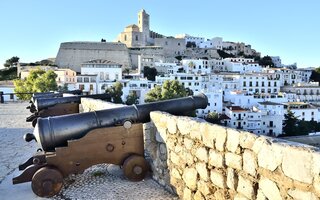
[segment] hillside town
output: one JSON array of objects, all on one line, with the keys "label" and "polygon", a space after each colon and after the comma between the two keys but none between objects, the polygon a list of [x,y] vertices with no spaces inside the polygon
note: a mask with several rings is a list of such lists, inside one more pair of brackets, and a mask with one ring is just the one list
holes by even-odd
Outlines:
[{"label": "hillside town", "polygon": [[[320,88],[318,83],[309,81],[313,68],[297,68],[297,64],[283,65],[279,56],[269,56],[261,58],[261,53],[252,48],[251,45],[239,42],[224,41],[222,37],[216,37],[209,39],[202,37],[196,37],[186,34],[181,34],[174,36],[165,36],[150,29],[150,17],[144,9],[138,13],[138,25],[133,24],[126,27],[113,42],[106,42],[105,38],[98,42],[65,42],[61,44],[56,58],[50,61],[56,66],[33,66],[18,64],[18,73],[22,80],[26,78],[31,70],[37,67],[47,70],[52,69],[57,75],[56,81],[59,86],[66,87],[70,90],[79,89],[88,94],[98,94],[105,93],[106,89],[112,87],[115,82],[120,82],[124,88],[122,98],[124,102],[132,92],[137,95],[139,105],[145,103],[145,96],[152,88],[163,85],[166,80],[176,80],[194,94],[203,93],[208,97],[209,101],[207,108],[197,110],[197,117],[206,118],[209,113],[217,113],[222,124],[229,127],[245,130],[259,135],[276,136],[283,134],[283,122],[289,109],[299,120],[320,122],[319,106],[320,98]],[[146,68],[156,68],[156,75],[150,78],[145,76]],[[261,62],[264,58],[268,58],[270,62]]]}]

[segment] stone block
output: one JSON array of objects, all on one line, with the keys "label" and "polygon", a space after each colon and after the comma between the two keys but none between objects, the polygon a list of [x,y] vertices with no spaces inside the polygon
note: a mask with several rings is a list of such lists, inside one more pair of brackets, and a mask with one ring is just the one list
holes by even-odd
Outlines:
[{"label": "stone block", "polygon": [[[282,198],[278,187],[275,182],[272,181],[266,178],[262,177],[259,182],[259,188],[263,193],[263,195],[267,197],[268,199],[281,200]],[[261,196],[262,199],[262,194]]]},{"label": "stone block", "polygon": [[251,149],[256,154],[258,154],[264,145],[269,144],[271,144],[271,142],[267,140],[269,139],[265,138],[267,137],[261,136],[259,137],[255,140]]},{"label": "stone block", "polygon": [[251,150],[245,150],[243,154],[243,170],[249,174],[253,176],[255,176],[256,175],[257,163],[255,155]]},{"label": "stone block", "polygon": [[196,193],[195,193],[193,198],[195,199],[193,200],[204,200],[205,198],[203,196],[200,191],[196,191]]},{"label": "stone block", "polygon": [[208,152],[205,147],[201,147],[197,149],[196,152],[196,156],[199,160],[204,162],[208,162]]},{"label": "stone block", "polygon": [[207,168],[206,163],[200,162],[198,163],[196,163],[196,169],[202,180],[207,181],[209,178],[209,172]]},{"label": "stone block", "polygon": [[250,149],[252,148],[255,141],[258,137],[258,136],[252,133],[243,131],[240,131],[240,135],[239,140],[240,145],[242,148],[246,148]]},{"label": "stone block", "polygon": [[215,148],[220,151],[223,152],[225,150],[225,146],[227,135],[226,128],[225,128],[218,126],[217,125],[219,132],[216,132],[216,137]]},{"label": "stone block", "polygon": [[222,173],[216,170],[211,170],[210,175],[211,182],[218,187],[223,189],[226,188],[226,184],[225,177]]},{"label": "stone block", "polygon": [[257,197],[256,200],[269,200],[267,198],[263,193],[261,189],[258,189],[257,193]]},{"label": "stone block", "polygon": [[164,129],[158,129],[158,131],[156,133],[156,141],[161,143],[165,143],[166,139],[166,135],[165,131],[167,130]]},{"label": "stone block", "polygon": [[171,116],[168,114],[163,112],[155,111],[156,112],[151,112],[150,114],[150,118],[151,120],[159,131],[159,129],[165,129],[166,131],[167,127],[167,120],[168,116]]},{"label": "stone block", "polygon": [[295,148],[291,146],[286,146],[283,151],[284,151],[282,165],[282,169],[285,175],[293,179],[304,183],[311,184],[313,179],[312,166],[312,154],[305,150],[297,148]]},{"label": "stone block", "polygon": [[209,195],[210,193],[211,195],[211,186],[210,182],[206,182],[202,180],[200,180],[197,185],[197,188],[205,197]]},{"label": "stone block", "polygon": [[225,161],[226,165],[232,168],[240,170],[242,169],[242,157],[239,155],[231,153],[226,153],[225,156]]},{"label": "stone block", "polygon": [[211,131],[210,126],[212,125],[208,123],[201,123],[200,128],[200,132],[202,137],[202,141],[205,146],[211,148],[215,149],[215,142],[216,132]]},{"label": "stone block", "polygon": [[209,154],[209,165],[219,168],[223,168],[224,166],[224,158],[223,154],[212,149],[210,149]]},{"label": "stone block", "polygon": [[318,200],[318,199],[315,194],[314,194],[310,192],[300,190],[296,189],[290,189],[289,188],[288,193],[293,199],[310,200]]},{"label": "stone block", "polygon": [[237,191],[238,192],[242,194],[246,197],[250,199],[255,199],[255,193],[252,181],[250,181],[250,180],[243,177],[244,176],[239,176]]},{"label": "stone block", "polygon": [[169,133],[172,134],[176,134],[177,132],[177,126],[176,117],[171,116],[171,117],[168,118],[167,123],[167,128]]},{"label": "stone block", "polygon": [[193,191],[195,191],[197,187],[197,180],[198,174],[196,169],[194,168],[185,168],[183,175],[183,179],[188,188],[192,190]]},{"label": "stone block", "polygon": [[178,154],[180,154],[182,152],[183,148],[180,144],[177,144],[174,148],[174,152]]},{"label": "stone block", "polygon": [[184,141],[184,146],[187,150],[191,150],[193,147],[194,141],[188,138],[184,137],[183,143]]},{"label": "stone block", "polygon": [[250,200],[248,198],[240,194],[236,194],[234,198],[234,200]]},{"label": "stone block", "polygon": [[190,153],[187,151],[184,152],[184,158],[187,165],[188,163],[188,166],[191,166],[194,162],[194,156]]},{"label": "stone block", "polygon": [[226,181],[228,188],[233,189],[231,190],[236,190],[238,183],[238,178],[237,174],[236,174],[234,169],[230,168],[228,168],[227,171],[227,181]]},{"label": "stone block", "polygon": [[282,148],[279,144],[273,143],[269,144],[265,143],[262,143],[261,149],[258,152],[258,163],[259,167],[260,167],[273,171],[281,164],[283,155],[282,154]]},{"label": "stone block", "polygon": [[170,174],[172,174],[170,175],[177,179],[181,179],[180,180],[182,179],[181,175],[177,169],[173,168],[172,169]]},{"label": "stone block", "polygon": [[313,186],[314,186],[315,191],[318,196],[320,196],[320,176],[318,175],[317,174],[314,178]]},{"label": "stone block", "polygon": [[170,154],[170,159],[172,163],[178,166],[182,165],[181,164],[181,159],[180,158],[176,153],[172,152]]},{"label": "stone block", "polygon": [[202,136],[200,130],[201,124],[203,124],[195,120],[191,120],[189,121],[191,126],[190,131],[190,138],[192,139],[201,141],[202,137],[201,139]]},{"label": "stone block", "polygon": [[189,135],[191,128],[191,126],[190,119],[189,119],[185,117],[178,117],[177,120],[177,126],[179,130],[182,135]]},{"label": "stone block", "polygon": [[239,145],[239,139],[240,135],[239,131],[238,131],[234,129],[228,128],[227,131],[227,140],[226,144],[227,150],[233,153],[235,153]]},{"label": "stone block", "polygon": [[183,200],[193,200],[192,193],[190,189],[186,187],[185,186],[183,193]]},{"label": "stone block", "polygon": [[167,154],[167,149],[165,144],[164,143],[160,143],[162,144],[159,144],[159,150],[161,154]]}]

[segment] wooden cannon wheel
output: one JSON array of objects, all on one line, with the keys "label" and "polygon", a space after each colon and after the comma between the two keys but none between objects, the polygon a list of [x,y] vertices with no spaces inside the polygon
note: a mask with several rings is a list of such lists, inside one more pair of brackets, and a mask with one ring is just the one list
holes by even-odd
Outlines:
[{"label": "wooden cannon wheel", "polygon": [[63,183],[63,177],[61,173],[61,172],[54,168],[50,167],[44,167],[40,169],[33,175],[32,182],[32,184],[31,184],[33,192],[37,195],[41,197],[51,197],[57,194],[58,194],[62,187]]},{"label": "wooden cannon wheel", "polygon": [[123,166],[123,170],[125,175],[129,180],[134,181],[141,181],[145,176],[148,170],[148,165],[146,161],[143,156],[135,155],[131,155],[124,161]]}]

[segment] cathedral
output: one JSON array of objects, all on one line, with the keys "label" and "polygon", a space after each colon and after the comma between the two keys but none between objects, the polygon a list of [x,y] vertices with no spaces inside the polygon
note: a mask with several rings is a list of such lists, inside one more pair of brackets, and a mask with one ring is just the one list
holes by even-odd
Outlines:
[{"label": "cathedral", "polygon": [[124,32],[121,32],[118,36],[117,41],[126,44],[127,47],[140,47],[154,45],[154,39],[157,38],[163,38],[164,36],[160,34],[150,31],[150,25],[149,27],[150,18],[149,13],[148,15],[144,9],[142,9],[138,14],[138,25],[134,24],[127,26],[124,30]]}]

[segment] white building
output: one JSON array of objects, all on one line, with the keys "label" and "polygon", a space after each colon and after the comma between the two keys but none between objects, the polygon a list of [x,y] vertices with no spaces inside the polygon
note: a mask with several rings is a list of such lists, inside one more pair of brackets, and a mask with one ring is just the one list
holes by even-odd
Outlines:
[{"label": "white building", "polygon": [[260,133],[265,135],[272,136],[276,136],[280,134],[282,134],[283,123],[284,117],[284,107],[282,104],[274,102],[268,101],[264,101],[266,102],[260,102],[256,108],[258,109],[261,114],[261,126]]},{"label": "white building", "polygon": [[183,59],[182,61],[182,65],[183,65],[186,70],[187,68],[187,73],[202,74],[210,74],[211,72],[211,70],[210,61],[202,59]]},{"label": "white building", "polygon": [[106,88],[105,87],[106,83],[111,82],[122,80],[122,72],[121,65],[117,63],[110,61],[101,59],[97,59],[95,60],[91,60],[82,64],[81,71],[81,75],[77,75],[77,80],[76,87],[79,89],[83,90],[85,92],[92,94],[97,94],[104,93]]},{"label": "white building", "polygon": [[[320,114],[318,108],[308,103],[300,102],[287,102],[289,103],[284,103],[284,109],[286,110],[290,109],[299,120],[308,121],[315,121],[320,122]],[[287,111],[286,112],[287,114]]]},{"label": "white building", "polygon": [[185,39],[185,44],[189,43],[187,42],[194,43],[198,48],[201,42],[204,42],[205,38],[204,40],[204,37],[199,37],[191,36],[187,34],[179,34],[178,36],[177,34],[175,38],[181,38]]},{"label": "white building", "polygon": [[244,74],[240,76],[240,89],[249,93],[249,94],[266,93],[276,93],[280,92],[280,80],[278,79],[274,79],[269,77],[268,74],[262,73],[253,73],[251,74]]},{"label": "white building", "polygon": [[260,102],[268,102],[270,101],[276,103],[283,103],[288,102],[288,98],[287,98],[286,94],[271,94],[267,93],[257,94],[248,94],[247,92],[239,91],[232,91],[230,92],[225,94],[224,99],[224,101],[227,101],[232,103],[233,105],[248,109],[253,107],[254,106],[258,106]]},{"label": "white building", "polygon": [[283,105],[278,103],[270,102],[260,102],[257,106],[250,109],[245,109],[238,106],[229,106],[225,107],[225,114],[228,118],[225,121],[225,125],[232,128],[241,129],[260,135],[276,136],[282,133],[282,124],[284,116],[283,113]]}]

